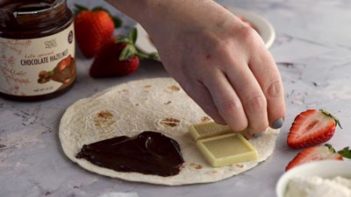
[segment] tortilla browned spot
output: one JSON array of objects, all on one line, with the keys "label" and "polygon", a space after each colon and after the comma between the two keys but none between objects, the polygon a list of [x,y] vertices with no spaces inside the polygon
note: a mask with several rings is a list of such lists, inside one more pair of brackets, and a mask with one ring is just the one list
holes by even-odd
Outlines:
[{"label": "tortilla browned spot", "polygon": [[174,127],[178,126],[180,122],[180,120],[172,118],[166,118],[162,120],[161,119],[160,124],[161,124],[165,126]]},{"label": "tortilla browned spot", "polygon": [[193,168],[198,170],[201,169],[202,169],[202,165],[197,163],[190,163],[189,165]]},{"label": "tortilla browned spot", "polygon": [[167,105],[171,103],[171,102],[172,101],[168,101],[163,104]]},{"label": "tortilla browned spot", "polygon": [[180,91],[180,87],[179,87],[176,85],[172,85],[168,87],[168,89],[174,92],[179,91]]},{"label": "tortilla browned spot", "polygon": [[98,112],[94,118],[94,122],[96,127],[101,127],[99,128],[106,127],[112,125],[112,124],[116,122],[115,121],[113,118],[113,114],[109,111],[105,110],[106,111],[102,111]]},{"label": "tortilla browned spot", "polygon": [[205,116],[201,118],[201,122],[207,122],[212,120],[207,116]]},{"label": "tortilla browned spot", "polygon": [[245,167],[241,164],[236,164],[236,167],[241,168]]},{"label": "tortilla browned spot", "polygon": [[126,93],[130,92],[126,89],[121,89],[123,90],[119,90],[119,93]]}]

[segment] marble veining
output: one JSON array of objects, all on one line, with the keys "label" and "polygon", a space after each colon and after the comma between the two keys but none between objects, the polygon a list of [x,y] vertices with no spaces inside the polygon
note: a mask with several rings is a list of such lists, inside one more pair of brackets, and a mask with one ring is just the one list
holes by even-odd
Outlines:
[{"label": "marble veining", "polygon": [[[351,18],[351,1],[347,0],[321,1],[317,0],[219,0],[223,5],[234,6],[254,11],[264,16],[271,21],[277,32],[277,38],[271,50],[276,60],[284,81],[287,105],[288,109],[285,124],[278,139],[276,149],[272,157],[258,167],[239,176],[215,183],[180,187],[167,187],[136,183],[132,183],[100,176],[87,172],[66,159],[61,150],[57,135],[59,121],[65,109],[76,100],[89,96],[101,90],[126,81],[143,78],[168,76],[160,65],[151,61],[143,64],[136,74],[126,78],[99,80],[93,80],[88,75],[88,70],[91,60],[78,59],[78,80],[73,89],[61,97],[49,101],[30,103],[19,103],[0,99],[0,196],[9,197],[64,196],[71,197],[86,196],[84,197],[103,196],[119,192],[137,194],[141,197],[166,196],[172,197],[179,196],[187,197],[238,196],[251,196],[270,197],[275,196],[274,189],[279,176],[283,173],[285,165],[297,153],[286,146],[286,139],[288,130],[295,115],[306,108],[324,108],[335,114],[339,118],[344,129],[338,131],[330,142],[338,149],[351,145],[351,120],[351,28],[350,24]],[[100,4],[108,5],[98,0],[71,0],[68,4],[83,3],[88,6]],[[134,23],[127,17],[123,16],[126,25],[121,31],[128,29]],[[122,15],[110,7],[106,7],[114,13]]]}]

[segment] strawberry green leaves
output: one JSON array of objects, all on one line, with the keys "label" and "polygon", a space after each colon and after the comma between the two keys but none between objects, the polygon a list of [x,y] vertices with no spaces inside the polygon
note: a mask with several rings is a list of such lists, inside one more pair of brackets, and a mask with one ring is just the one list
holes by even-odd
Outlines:
[{"label": "strawberry green leaves", "polygon": [[337,126],[338,125],[342,130],[342,127],[339,120],[337,119],[339,118],[337,118],[333,115],[327,111],[323,109],[320,109],[321,112],[327,116],[335,120]]},{"label": "strawberry green leaves", "polygon": [[158,54],[156,53],[146,53],[138,48],[135,44],[138,36],[138,33],[136,28],[134,28],[125,36],[123,36],[118,39],[118,42],[124,43],[126,45],[124,49],[123,49],[119,58],[120,61],[122,61],[130,58],[134,56],[138,56],[141,59],[145,59],[158,60],[159,58]]},{"label": "strawberry green leaves", "polygon": [[349,147],[346,147],[341,150],[337,152],[345,158],[351,159],[351,151]]}]

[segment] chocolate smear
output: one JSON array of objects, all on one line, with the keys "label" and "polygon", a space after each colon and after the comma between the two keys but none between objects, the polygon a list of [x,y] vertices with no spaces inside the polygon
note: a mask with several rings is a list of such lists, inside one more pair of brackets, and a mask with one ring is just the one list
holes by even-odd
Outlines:
[{"label": "chocolate smear", "polygon": [[80,152],[76,156],[76,158],[85,159],[98,166],[107,168],[122,172],[137,172],[150,175],[171,176],[178,174],[184,162],[179,145],[176,141],[160,133],[151,131],[145,131],[133,137],[121,136],[97,142],[83,146]]}]

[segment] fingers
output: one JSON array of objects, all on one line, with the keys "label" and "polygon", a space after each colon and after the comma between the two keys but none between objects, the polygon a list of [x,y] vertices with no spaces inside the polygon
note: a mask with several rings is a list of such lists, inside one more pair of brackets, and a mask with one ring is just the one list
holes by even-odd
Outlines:
[{"label": "fingers", "polygon": [[240,99],[229,82],[226,77],[219,69],[214,69],[206,76],[206,80],[204,80],[204,84],[206,85],[209,90],[215,105],[217,107],[218,111],[221,116],[230,127],[235,131],[241,131],[247,128],[248,122],[243,108]]},{"label": "fingers", "polygon": [[226,63],[224,68],[226,73],[227,73],[227,77],[240,99],[245,112],[246,116],[248,120],[248,131],[251,133],[256,133],[264,131],[269,125],[268,121],[267,108],[267,102],[264,94],[259,84],[250,69],[247,65],[246,61],[236,59]]},{"label": "fingers", "polygon": [[285,106],[283,85],[281,79],[278,68],[275,63],[273,58],[270,53],[262,48],[257,49],[261,51],[258,53],[253,53],[252,57],[251,57],[249,65],[251,70],[255,76],[260,85],[267,100],[267,107],[269,123],[272,128],[281,128],[284,120],[285,112]]},{"label": "fingers", "polygon": [[182,86],[185,91],[210,117],[217,123],[222,124],[226,124],[226,123],[221,116],[218,111],[207,88],[201,83],[201,82],[197,81],[193,83],[191,84],[193,85],[187,85],[183,83],[180,82]]}]

